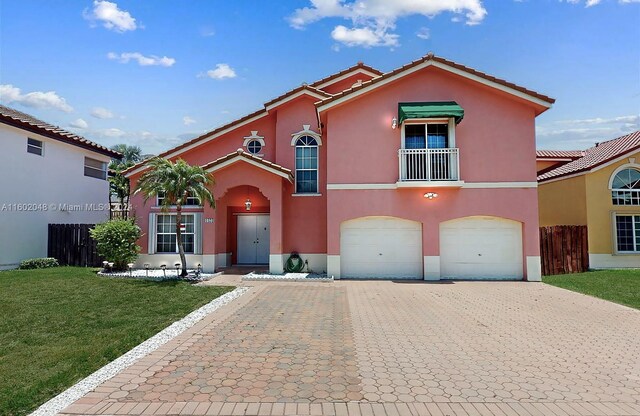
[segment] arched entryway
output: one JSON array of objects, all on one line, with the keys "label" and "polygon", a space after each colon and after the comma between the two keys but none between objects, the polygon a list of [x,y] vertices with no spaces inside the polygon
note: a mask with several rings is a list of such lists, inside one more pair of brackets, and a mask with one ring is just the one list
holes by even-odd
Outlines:
[{"label": "arched entryway", "polygon": [[218,247],[224,247],[224,252],[228,253],[228,265],[269,265],[270,243],[270,204],[268,199],[262,194],[258,188],[250,185],[242,185],[228,189],[226,193],[217,200],[217,215],[219,224],[226,223],[226,227],[219,227],[226,231],[218,233]]}]

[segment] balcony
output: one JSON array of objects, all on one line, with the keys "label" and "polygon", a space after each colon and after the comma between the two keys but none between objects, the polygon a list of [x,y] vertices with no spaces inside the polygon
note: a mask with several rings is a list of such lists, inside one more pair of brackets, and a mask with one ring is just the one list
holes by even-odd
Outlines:
[{"label": "balcony", "polygon": [[399,161],[399,180],[397,184],[398,187],[460,187],[464,182],[460,181],[459,166],[459,148],[443,148],[441,149],[399,149],[398,153]]}]

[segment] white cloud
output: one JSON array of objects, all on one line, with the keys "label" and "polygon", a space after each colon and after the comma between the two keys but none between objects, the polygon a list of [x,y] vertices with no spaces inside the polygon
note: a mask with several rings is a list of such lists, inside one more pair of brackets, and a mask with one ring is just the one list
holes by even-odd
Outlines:
[{"label": "white cloud", "polygon": [[228,78],[234,78],[237,76],[235,70],[225,63],[221,63],[216,65],[215,69],[209,70],[206,72],[206,76],[215,79],[220,80]]},{"label": "white cloud", "polygon": [[111,111],[105,108],[101,107],[97,107],[93,108],[90,114],[92,116],[96,118],[103,119],[110,119],[115,117],[114,113]]},{"label": "white cloud", "polygon": [[122,137],[123,136],[127,133],[120,129],[116,128],[110,128],[99,131],[99,134],[101,134],[107,137],[118,138]]},{"label": "white cloud", "polygon": [[154,55],[146,56],[138,52],[129,52],[118,54],[111,52],[107,54],[108,59],[112,60],[116,60],[121,63],[127,63],[132,60],[135,60],[141,66],[157,66],[170,67],[174,65],[176,61],[174,58],[170,58],[166,56],[160,57]]},{"label": "white cloud", "polygon": [[475,25],[481,23],[487,13],[481,0],[396,0],[392,1],[382,0],[311,0],[311,6],[298,9],[289,17],[290,25],[297,29],[302,29],[308,25],[325,18],[340,18],[352,21],[353,28],[348,28],[343,25],[336,26],[331,34],[334,39],[348,46],[383,46],[394,47],[398,45],[398,35],[393,33],[399,18],[415,15],[420,15],[431,18],[445,12],[453,13],[457,16],[464,15],[467,25]]},{"label": "white cloud", "polygon": [[590,147],[595,143],[616,138],[640,129],[640,115],[629,115],[607,118],[596,117],[585,119],[561,120],[539,125],[536,128],[538,144],[538,148],[561,149],[574,149],[581,150]]},{"label": "white cloud", "polygon": [[183,119],[183,124],[186,126],[196,123],[196,120],[192,118],[189,116],[184,116]]},{"label": "white cloud", "polygon": [[200,28],[199,33],[200,31],[200,36],[205,37],[210,37],[215,35],[215,30],[210,26],[204,26]]},{"label": "white cloud", "polygon": [[85,9],[83,14],[86,19],[92,22],[100,21],[105,28],[121,33],[135,30],[140,27],[128,11],[120,10],[116,3],[107,1],[94,0],[93,5],[93,9],[90,11]]},{"label": "white cloud", "polygon": [[[590,7],[595,6],[603,2],[601,1],[603,0],[586,0],[585,3],[585,7]],[[618,4],[623,4],[640,3],[640,0],[618,0]],[[565,1],[569,3],[575,4],[579,4],[583,2],[583,0],[564,0]]]},{"label": "white cloud", "polygon": [[417,31],[416,36],[421,39],[426,40],[430,38],[430,29],[426,27],[422,27]]},{"label": "white cloud", "polygon": [[43,92],[41,91],[34,91],[26,94],[22,94],[21,89],[10,84],[5,84],[0,86],[0,101],[8,104],[17,103],[27,107],[38,108],[50,108],[69,113],[73,111],[73,108],[67,103],[65,99],[61,97],[54,91]]},{"label": "white cloud", "polygon": [[368,47],[379,46],[398,46],[398,35],[389,33],[383,30],[379,30],[368,27],[350,29],[342,25],[337,25],[331,33],[333,39],[349,47],[358,46]]},{"label": "white cloud", "polygon": [[81,118],[78,118],[78,119],[69,123],[70,126],[75,128],[82,129],[87,129],[89,126],[87,122]]}]

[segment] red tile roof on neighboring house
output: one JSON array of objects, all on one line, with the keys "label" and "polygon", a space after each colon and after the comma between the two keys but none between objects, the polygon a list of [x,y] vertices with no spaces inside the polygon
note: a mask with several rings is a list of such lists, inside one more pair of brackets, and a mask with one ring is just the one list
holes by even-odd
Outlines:
[{"label": "red tile roof on neighboring house", "polygon": [[601,143],[584,151],[584,156],[549,171],[538,176],[538,181],[542,182],[571,175],[582,173],[588,171],[624,155],[628,153],[640,150],[640,130],[627,135]]},{"label": "red tile roof on neighboring house", "polygon": [[114,158],[120,159],[123,156],[119,153],[59,127],[45,122],[27,114],[6,106],[0,104],[0,122],[18,128],[37,134],[83,148]]},{"label": "red tile roof on neighboring house", "polygon": [[291,183],[293,180],[293,174],[291,170],[275,163],[266,160],[260,157],[251,154],[239,148],[237,151],[230,153],[211,162],[201,167],[206,170],[213,168],[225,162],[233,159],[237,157],[244,158],[280,172],[286,175]]},{"label": "red tile roof on neighboring house", "polygon": [[555,99],[509,82],[503,79],[497,78],[480,71],[434,55],[433,53],[429,53],[421,58],[375,78],[361,83],[316,103],[318,107],[328,104],[338,99],[349,95],[364,88],[377,84],[393,76],[403,72],[423,63],[431,60],[465,72],[496,83],[544,101],[550,104],[554,103]]},{"label": "red tile roof on neighboring house", "polygon": [[585,151],[579,150],[536,150],[536,157],[540,159],[576,159],[581,157],[585,155]]}]

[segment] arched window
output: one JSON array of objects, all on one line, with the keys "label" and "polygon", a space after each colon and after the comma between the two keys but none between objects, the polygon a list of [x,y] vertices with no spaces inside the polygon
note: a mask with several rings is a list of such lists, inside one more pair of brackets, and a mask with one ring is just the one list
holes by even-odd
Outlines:
[{"label": "arched window", "polygon": [[305,135],[298,138],[295,143],[295,175],[296,193],[318,193],[318,143],[314,137]]},{"label": "arched window", "polygon": [[633,168],[626,168],[616,173],[611,182],[612,196],[612,201],[614,205],[640,205],[640,171]]}]

